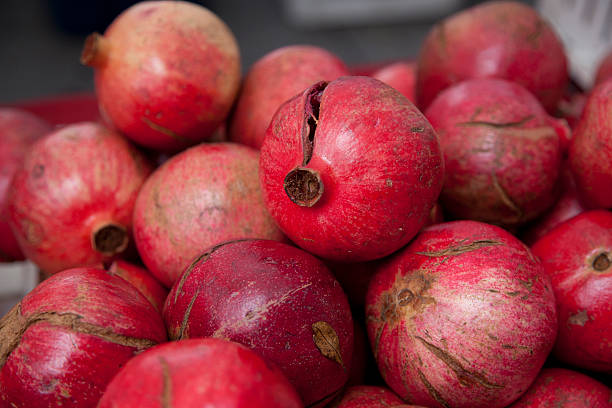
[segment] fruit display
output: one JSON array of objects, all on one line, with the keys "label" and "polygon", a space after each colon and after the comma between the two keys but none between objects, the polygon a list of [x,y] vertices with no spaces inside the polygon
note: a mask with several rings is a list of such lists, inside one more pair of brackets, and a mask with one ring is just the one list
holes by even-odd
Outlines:
[{"label": "fruit display", "polygon": [[610,56],[593,65],[593,87],[582,87],[568,75],[568,54],[553,26],[525,1],[485,1],[447,16],[427,33],[418,54],[349,66],[338,53],[313,43],[277,45],[242,68],[241,58],[249,59],[228,23],[199,2],[152,0],[137,2],[120,13],[104,32],[87,36],[80,57],[94,79],[95,94],[47,106],[27,102],[0,109],[0,266],[27,262],[38,270],[37,286],[0,317],[0,408],[555,408],[612,408],[612,80],[609,76]]}]

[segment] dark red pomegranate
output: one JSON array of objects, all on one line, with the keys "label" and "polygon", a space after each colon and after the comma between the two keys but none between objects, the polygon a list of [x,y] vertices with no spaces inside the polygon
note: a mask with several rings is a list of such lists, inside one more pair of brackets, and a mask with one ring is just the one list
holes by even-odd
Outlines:
[{"label": "dark red pomegranate", "polygon": [[473,79],[458,84],[442,91],[425,112],[426,116],[438,134],[444,157],[446,172],[441,201],[445,211],[455,218],[477,220],[502,226],[511,229],[537,217],[554,204],[558,194],[558,181],[562,155],[560,136],[557,126],[569,133],[567,126],[562,120],[549,117],[537,100],[522,86],[505,80],[495,79]]},{"label": "dark red pomegranate", "polygon": [[475,221],[457,221],[434,225],[423,230],[412,243],[383,263],[370,283],[366,306],[368,335],[381,373],[388,385],[406,401],[430,407],[504,408],[524,393],[535,378],[552,348],[557,330],[555,302],[549,278],[538,261],[524,244],[501,228]]},{"label": "dark red pomegranate", "polygon": [[317,83],[286,103],[278,110],[267,131],[260,159],[260,178],[267,207],[280,227],[297,245],[320,257],[346,262],[372,260],[390,254],[407,243],[423,225],[441,189],[444,166],[436,134],[426,119],[410,101],[390,86],[369,77],[343,77],[329,83]]},{"label": "dark red pomegranate", "polygon": [[51,131],[51,125],[34,115],[22,110],[11,108],[0,108],[0,227],[0,262],[8,262],[25,259],[8,224],[7,197],[8,189],[14,174],[22,163],[25,153],[32,143],[45,134]]},{"label": "dark red pomegranate", "polygon": [[556,301],[559,330],[553,354],[560,360],[584,369],[612,373],[612,294],[612,211],[596,210],[582,213],[560,224],[539,239],[532,247],[533,253],[538,256],[551,279]]},{"label": "dark red pomegranate", "polygon": [[240,58],[238,46],[230,29],[213,13],[200,5],[184,1],[143,1],[132,6],[119,15],[106,30],[104,36],[94,33],[87,38],[80,61],[95,69],[95,86],[102,117],[122,133],[143,146],[163,150],[177,150],[202,141],[210,137],[227,116],[237,94],[240,83]]},{"label": "dark red pomegranate", "polygon": [[439,92],[456,83],[473,78],[500,78],[519,83],[533,93],[546,109],[552,113],[563,93],[568,81],[567,62],[561,41],[548,23],[539,16],[535,9],[525,4],[514,1],[490,1],[459,12],[438,23],[429,33],[422,46],[418,59],[416,93],[418,106],[423,110],[427,108]]},{"label": "dark red pomegranate", "polygon": [[394,408],[411,407],[418,408],[417,406],[411,405],[405,405],[403,401],[394,393],[390,390],[384,387],[363,385],[348,388],[341,399],[330,405],[330,408]]},{"label": "dark red pomegranate", "polygon": [[412,102],[416,102],[415,93],[416,71],[416,62],[410,61],[399,61],[384,66],[371,74],[371,76],[391,86],[400,92]]},{"label": "dark red pomegranate", "polygon": [[521,240],[528,245],[531,245],[559,224],[587,210],[583,204],[579,200],[574,180],[569,166],[566,162],[562,167],[561,176],[561,196],[554,206],[548,210],[541,216],[521,234]]},{"label": "dark red pomegranate", "polygon": [[235,111],[232,116],[229,135],[231,141],[244,144],[258,149],[262,146],[267,128],[274,114],[281,105],[314,83],[325,80],[330,81],[345,75],[349,75],[348,69],[340,59],[330,52],[319,47],[308,45],[294,45],[283,47],[270,52],[254,63],[245,77]]},{"label": "dark red pomegranate", "polygon": [[165,288],[145,269],[122,260],[116,260],[108,267],[108,272],[112,274],[120,277],[130,283],[140,291],[151,303],[160,314],[169,291]]},{"label": "dark red pomegranate", "polygon": [[58,273],[42,282],[6,315],[0,321],[0,406],[18,408],[68,407],[81,408],[95,407],[111,379],[130,358],[155,344],[166,341],[166,331],[159,313],[131,284],[100,269],[94,268],[77,268]]},{"label": "dark red pomegranate", "polygon": [[508,408],[612,408],[611,390],[603,384],[581,373],[561,368],[546,368],[541,371],[536,380],[529,390],[515,403]]},{"label": "dark red pomegranate", "polygon": [[349,306],[341,287],[321,261],[298,248],[274,241],[264,240],[239,240],[217,245],[202,253],[185,271],[168,296],[163,313],[170,337],[176,340],[198,337],[213,337],[224,338],[244,344],[280,368],[297,390],[306,406],[322,406],[337,394],[346,383],[350,369],[353,346],[353,325]]},{"label": "dark red pomegranate", "polygon": [[137,246],[143,261],[152,274],[166,286],[171,287],[185,269],[205,248],[227,240],[243,238],[255,238],[283,240],[282,234],[265,208],[258,179],[258,152],[252,148],[232,143],[217,143],[197,145],[173,157],[156,170],[143,186],[134,210],[134,233]]},{"label": "dark red pomegranate", "polygon": [[580,197],[585,204],[591,208],[612,208],[612,156],[612,78],[598,85],[591,92],[581,118],[574,132],[569,152],[569,160]]},{"label": "dark red pomegranate", "polygon": [[34,143],[24,158],[24,166],[15,174],[8,200],[9,222],[25,255],[47,274],[52,274],[67,268],[101,263],[120,255],[127,249],[130,241],[134,205],[138,192],[150,172],[150,167],[141,154],[122,137],[98,124],[85,122],[60,128]]},{"label": "dark red pomegranate", "polygon": [[209,338],[205,339],[192,339],[168,343],[154,347],[129,361],[110,383],[97,408],[168,408],[172,407],[189,408],[216,407],[231,408],[301,408],[302,404],[296,392],[279,370],[271,366],[255,353],[239,344],[220,339]]}]

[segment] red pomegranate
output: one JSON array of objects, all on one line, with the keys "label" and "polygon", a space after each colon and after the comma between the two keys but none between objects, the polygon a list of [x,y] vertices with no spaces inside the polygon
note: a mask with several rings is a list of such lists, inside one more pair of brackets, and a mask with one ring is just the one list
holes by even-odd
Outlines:
[{"label": "red pomegranate", "polygon": [[554,206],[547,211],[541,216],[521,234],[521,240],[528,245],[531,245],[559,224],[587,210],[583,204],[579,200],[573,176],[567,164],[562,165],[561,178],[561,196]]},{"label": "red pomegranate", "polygon": [[165,288],[145,269],[122,260],[115,260],[108,268],[109,273],[120,277],[130,283],[140,291],[155,308],[160,314],[169,291]]},{"label": "red pomegranate", "polygon": [[371,281],[366,302],[368,333],[380,371],[387,384],[406,401],[430,407],[457,408],[504,408],[525,392],[539,372],[553,345],[557,329],[554,298],[549,279],[542,266],[525,245],[501,228],[475,221],[456,221],[431,226],[423,230],[412,243],[385,262]]},{"label": "red pomegranate", "polygon": [[322,406],[337,394],[346,383],[350,369],[353,346],[353,325],[349,306],[341,287],[321,261],[298,248],[271,240],[237,240],[217,245],[202,253],[185,271],[168,296],[163,313],[170,338],[178,340],[197,337],[215,337],[228,339],[246,345],[281,369],[298,392],[306,406]]},{"label": "red pomegranate", "polygon": [[345,75],[349,75],[348,69],[340,59],[330,52],[319,47],[308,45],[294,45],[283,47],[270,52],[254,63],[245,77],[235,110],[231,118],[229,137],[231,141],[244,144],[258,149],[262,146],[267,128],[274,114],[279,106],[316,82],[325,80],[330,81]]},{"label": "red pomegranate", "polygon": [[15,174],[8,200],[10,218],[9,222],[25,255],[47,274],[52,274],[67,268],[95,264],[112,259],[125,251],[130,241],[133,208],[138,193],[150,171],[150,167],[141,154],[122,137],[98,124],[84,122],[60,128],[34,143],[24,158],[24,166]]},{"label": "red pomegranate", "polygon": [[553,111],[562,95],[568,81],[567,62],[562,43],[548,23],[543,20],[531,6],[515,1],[490,1],[459,12],[441,21],[430,31],[423,44],[418,59],[416,93],[418,106],[423,110],[429,106],[439,92],[454,84],[470,78],[500,78],[519,83],[532,92],[548,111]]},{"label": "red pomegranate", "polygon": [[612,78],[612,49],[609,54],[600,61],[596,74],[595,81],[596,85],[605,81]]},{"label": "red pomegranate", "polygon": [[554,204],[558,194],[558,182],[562,153],[557,125],[569,133],[567,126],[563,120],[548,116],[537,100],[522,86],[505,80],[495,79],[472,79],[443,90],[424,113],[438,134],[444,157],[446,173],[441,199],[444,209],[455,218],[476,220],[503,226],[511,229],[537,217]]},{"label": "red pomegranate", "polygon": [[208,338],[185,340],[163,344],[152,348],[129,361],[110,383],[97,408],[167,408],[171,407],[190,408],[212,407],[235,408],[301,408],[302,404],[296,392],[278,369],[269,365],[255,353],[240,344],[220,339]]},{"label": "red pomegranate", "polygon": [[95,407],[111,379],[130,358],[155,344],[166,341],[166,331],[160,315],[146,299],[131,285],[123,280],[97,268],[77,268],[61,272],[43,281],[6,315],[0,321],[0,406],[21,408],[66,407],[82,408]]},{"label": "red pomegranate", "polygon": [[11,108],[0,108],[0,227],[0,262],[8,262],[25,259],[9,226],[8,221],[7,201],[8,189],[14,174],[22,163],[25,153],[32,143],[46,133],[51,132],[51,126],[41,119],[34,115],[22,110]]},{"label": "red pomegranate", "polygon": [[267,207],[282,230],[299,246],[316,255],[329,259],[348,262],[371,260],[390,254],[407,243],[423,225],[441,189],[444,166],[436,134],[426,119],[410,101],[390,86],[369,77],[343,77],[329,83],[319,82],[281,106],[268,128],[260,159],[260,179]]},{"label": "red pomegranate", "polygon": [[416,70],[416,62],[410,61],[399,61],[384,66],[372,73],[371,76],[391,86],[400,92],[413,103],[416,101],[415,94]]},{"label": "red pomegranate", "polygon": [[561,368],[548,368],[542,370],[529,390],[515,403],[508,408],[542,408],[546,407],[557,408],[612,408],[611,391],[607,386],[581,373]]},{"label": "red pomegranate", "polygon": [[581,118],[574,132],[569,151],[569,160],[580,197],[585,204],[591,208],[612,208],[612,156],[612,78],[598,85],[591,92]]},{"label": "red pomegranate", "polygon": [[243,238],[255,238],[283,240],[283,236],[265,208],[258,179],[258,152],[251,148],[232,143],[215,143],[198,145],[172,157],[154,172],[141,189],[134,211],[134,233],[137,246],[143,261],[152,274],[166,286],[171,287],[183,271],[205,248],[227,240]]},{"label": "red pomegranate", "polygon": [[559,327],[554,353],[558,359],[584,369],[612,373],[612,294],[612,211],[595,210],[582,213],[560,224],[539,239],[532,247],[533,253],[540,258],[546,272],[550,276],[556,301]]},{"label": "red pomegranate", "polygon": [[102,117],[121,132],[141,145],[160,150],[178,150],[209,138],[227,116],[237,94],[240,83],[240,58],[238,46],[230,29],[216,15],[200,5],[184,1],[144,1],[136,4],[119,15],[106,30],[104,36],[94,33],[87,38],[81,58],[82,63],[95,68],[95,86]]},{"label": "red pomegranate", "polygon": [[384,387],[365,385],[361,385],[348,388],[342,397],[334,403],[330,405],[330,408],[409,408],[411,407],[420,408],[414,405],[405,405],[403,401],[394,393],[390,390]]}]

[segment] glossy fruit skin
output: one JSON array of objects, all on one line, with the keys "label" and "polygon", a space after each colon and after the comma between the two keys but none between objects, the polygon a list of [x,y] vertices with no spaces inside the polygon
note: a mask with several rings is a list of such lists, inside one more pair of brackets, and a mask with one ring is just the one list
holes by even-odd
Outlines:
[{"label": "glossy fruit skin", "polygon": [[521,240],[525,243],[530,246],[558,225],[567,220],[579,214],[588,210],[579,199],[572,173],[567,162],[561,165],[561,192],[559,200],[548,210],[538,218],[521,234]]},{"label": "glossy fruit skin", "polygon": [[580,198],[590,208],[612,208],[612,156],[612,78],[596,86],[591,92],[581,118],[574,132],[569,151],[569,159],[571,168],[574,175]]},{"label": "glossy fruit skin", "polygon": [[249,146],[258,149],[262,146],[268,126],[277,109],[285,102],[303,91],[314,83],[321,81],[331,81],[341,76],[349,75],[348,67],[334,54],[322,48],[310,45],[292,45],[279,48],[265,55],[253,64],[245,78],[237,102],[236,109],[231,118],[229,136],[231,141]]},{"label": "glossy fruit skin", "polygon": [[[279,367],[297,390],[306,406],[320,406],[338,393],[348,378],[353,347],[353,324],[348,302],[340,286],[322,262],[298,248],[271,240],[237,240],[217,245],[205,251],[185,271],[168,296],[163,314],[171,340],[199,337],[212,337],[225,338],[248,346],[264,358]],[[337,343],[329,357],[318,348],[317,333],[326,327],[335,333]]]},{"label": "glossy fruit skin", "polygon": [[57,129],[33,144],[24,159],[24,165],[14,176],[8,200],[9,223],[25,255],[48,275],[68,268],[101,263],[119,255],[126,249],[125,245],[119,246],[114,253],[103,253],[94,249],[95,245],[93,238],[100,227],[112,224],[124,229],[126,242],[131,241],[132,213],[138,192],[151,170],[143,155],[118,134],[96,123],[82,122]]},{"label": "glossy fruit skin", "polygon": [[227,25],[206,8],[193,3],[182,1],[143,1],[127,9],[112,22],[101,39],[90,39],[95,45],[86,43],[81,60],[95,69],[95,86],[102,117],[122,133],[140,145],[159,150],[179,150],[207,139],[225,119],[237,95],[240,83],[240,56],[237,42]]},{"label": "glossy fruit skin", "polygon": [[[437,136],[423,115],[400,93],[382,82],[368,77],[342,77],[328,84],[319,83],[284,104],[277,112],[268,129],[260,157],[260,179],[267,208],[285,234],[301,248],[326,259],[348,262],[365,261],[383,257],[405,245],[422,227],[442,187],[444,167]],[[318,201],[309,207],[297,205],[285,190],[286,177],[297,171],[303,171],[320,177]]]},{"label": "glossy fruit skin", "polygon": [[512,1],[490,1],[459,12],[445,19],[433,27],[424,41],[418,58],[416,94],[418,107],[425,110],[438,94],[447,87],[467,79],[476,78],[500,78],[519,83],[533,93],[549,112],[553,111],[562,95],[568,80],[567,61],[562,44],[553,30],[537,13],[531,6]]},{"label": "glossy fruit skin", "polygon": [[0,230],[0,262],[7,262],[23,260],[24,256],[8,224],[7,201],[8,190],[13,176],[22,162],[26,152],[30,145],[39,138],[52,130],[51,126],[43,120],[34,115],[22,110],[13,108],[0,108]]},{"label": "glossy fruit skin", "polygon": [[163,308],[168,292],[168,291],[160,282],[155,279],[149,271],[141,267],[120,259],[115,261],[108,267],[108,272],[121,278],[132,284],[149,301],[160,314]]},{"label": "glossy fruit skin", "polygon": [[416,80],[416,62],[412,61],[399,61],[382,67],[371,74],[372,77],[386,83],[400,92],[414,104],[416,100],[415,92]]},{"label": "glossy fruit skin", "polygon": [[243,238],[255,238],[283,240],[284,237],[265,208],[258,180],[258,152],[251,148],[233,143],[212,143],[195,146],[172,157],[154,172],[144,185],[138,197],[134,212],[134,233],[138,250],[144,263],[154,276],[167,287],[171,287],[188,265],[207,247],[229,240]]},{"label": "glossy fruit skin", "polygon": [[531,388],[515,403],[508,408],[612,408],[612,403],[610,399],[611,390],[603,384],[579,372],[560,368],[546,368],[541,371]]},{"label": "glossy fruit skin", "polygon": [[435,225],[424,229],[410,245],[391,257],[380,267],[370,283],[366,303],[366,312],[368,335],[382,375],[388,385],[406,401],[430,407],[471,407],[502,408],[515,400],[526,390],[537,375],[553,345],[557,329],[555,303],[549,277],[544,272],[542,266],[525,245],[502,228],[474,221],[454,221]]},{"label": "glossy fruit skin", "polygon": [[444,155],[446,175],[440,199],[445,211],[458,219],[471,219],[511,228],[516,227],[535,218],[552,206],[558,195],[558,181],[562,156],[561,144],[556,122],[561,120],[548,116],[537,100],[524,88],[517,84],[501,79],[471,79],[450,87],[441,92],[425,112],[426,116],[438,134]]},{"label": "glossy fruit skin", "polygon": [[377,386],[365,385],[359,385],[348,388],[340,399],[331,405],[330,408],[376,408],[399,407],[408,407],[397,395],[387,388]]},{"label": "glossy fruit skin", "polygon": [[212,407],[235,408],[302,408],[300,398],[287,380],[277,368],[269,365],[258,355],[242,345],[222,339],[208,338],[204,339],[191,339],[168,343],[154,347],[129,361],[109,385],[97,408],[159,408],[172,407],[191,408]]},{"label": "glossy fruit skin", "polygon": [[0,407],[31,408],[56,406],[82,408],[95,407],[107,384],[124,363],[136,354],[158,343],[166,341],[166,331],[160,315],[153,307],[133,286],[101,269],[93,268],[76,268],[61,272],[45,280],[21,300],[0,322]]},{"label": "glossy fruit skin", "polygon": [[533,254],[540,258],[547,274],[550,276],[556,300],[559,331],[553,353],[559,360],[584,369],[603,372],[612,373],[612,284],[612,212],[603,210],[595,210],[582,213],[559,225],[538,240],[532,247]]}]

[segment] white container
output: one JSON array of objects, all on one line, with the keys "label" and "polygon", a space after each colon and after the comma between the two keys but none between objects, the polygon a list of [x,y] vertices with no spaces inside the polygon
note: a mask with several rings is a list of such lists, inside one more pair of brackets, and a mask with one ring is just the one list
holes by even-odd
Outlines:
[{"label": "white container", "polygon": [[5,315],[14,305],[20,301],[23,296],[33,289],[39,283],[39,273],[37,267],[29,261],[23,262],[0,263],[0,317]]}]

